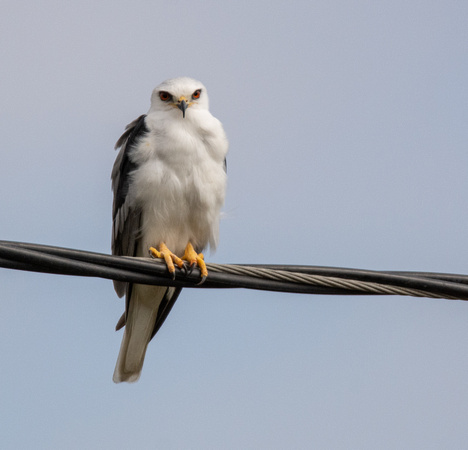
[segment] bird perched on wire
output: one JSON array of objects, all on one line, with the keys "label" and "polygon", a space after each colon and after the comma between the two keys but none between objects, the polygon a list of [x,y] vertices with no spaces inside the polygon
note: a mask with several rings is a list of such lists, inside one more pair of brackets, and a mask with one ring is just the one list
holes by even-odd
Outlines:
[{"label": "bird perched on wire", "polygon": [[[128,125],[124,133],[116,144],[116,149],[121,148],[112,169],[113,214],[112,253],[118,255],[163,258],[170,272],[175,276],[175,267],[199,267],[203,282],[207,272],[201,251],[209,245],[212,250],[216,247],[218,238],[220,211],[224,201],[226,185],[226,158],[228,143],[221,122],[210,114],[206,88],[198,81],[185,77],[166,80],[153,90],[150,110]],[[144,285],[115,281],[114,287],[119,297],[126,296],[125,312],[115,329],[126,325],[113,378],[114,382],[133,382],[139,380],[148,343],[160,328],[180,294],[181,288]]]}]

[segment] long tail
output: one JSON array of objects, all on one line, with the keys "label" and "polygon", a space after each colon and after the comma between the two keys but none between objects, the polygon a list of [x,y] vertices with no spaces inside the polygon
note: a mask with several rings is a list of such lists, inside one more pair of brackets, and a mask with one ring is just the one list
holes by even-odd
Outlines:
[{"label": "long tail", "polygon": [[157,318],[159,306],[167,291],[167,287],[139,285],[135,284],[132,289],[125,329],[113,377],[115,383],[124,382],[134,382],[139,379],[143,365],[147,346],[150,340]]}]

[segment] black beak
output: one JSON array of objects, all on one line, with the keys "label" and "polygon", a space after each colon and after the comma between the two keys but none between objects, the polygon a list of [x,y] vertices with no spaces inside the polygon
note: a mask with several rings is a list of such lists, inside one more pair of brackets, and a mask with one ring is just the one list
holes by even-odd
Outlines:
[{"label": "black beak", "polygon": [[187,108],[187,104],[184,99],[181,102],[177,104],[177,107],[181,110],[183,114],[183,118],[185,118],[185,112]]}]

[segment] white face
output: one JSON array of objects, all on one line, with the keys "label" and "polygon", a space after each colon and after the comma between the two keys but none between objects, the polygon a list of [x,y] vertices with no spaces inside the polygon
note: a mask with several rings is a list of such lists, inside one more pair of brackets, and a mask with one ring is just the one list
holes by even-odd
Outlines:
[{"label": "white face", "polygon": [[186,77],[180,77],[167,80],[162,83],[153,90],[151,101],[151,107],[150,112],[161,111],[165,111],[180,114],[181,117],[189,116],[192,110],[203,109],[208,110],[208,97],[206,89],[202,83],[196,80]]}]

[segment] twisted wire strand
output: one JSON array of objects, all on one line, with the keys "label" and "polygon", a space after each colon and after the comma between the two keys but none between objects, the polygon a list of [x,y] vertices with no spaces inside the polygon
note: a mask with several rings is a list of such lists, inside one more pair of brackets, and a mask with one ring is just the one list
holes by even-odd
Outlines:
[{"label": "twisted wire strand", "polygon": [[210,270],[234,274],[239,274],[263,278],[273,280],[281,280],[309,284],[315,286],[331,287],[347,289],[351,291],[364,291],[369,294],[380,295],[402,295],[418,297],[457,299],[456,297],[434,293],[427,291],[386,285],[369,281],[364,281],[352,280],[328,276],[314,275],[310,275],[280,270],[265,269],[257,267],[252,267],[233,265],[207,264]]},{"label": "twisted wire strand", "polygon": [[208,264],[209,276],[202,286],[197,285],[200,279],[200,272],[196,269],[189,275],[177,269],[175,281],[170,277],[163,262],[146,258],[121,257],[92,252],[35,244],[7,241],[0,241],[0,267],[22,270],[68,275],[98,277],[115,280],[147,284],[197,288],[244,288],[297,293],[336,295],[400,295],[420,297],[468,300],[468,276],[455,274],[361,270],[357,269],[311,266],[260,265]]}]

